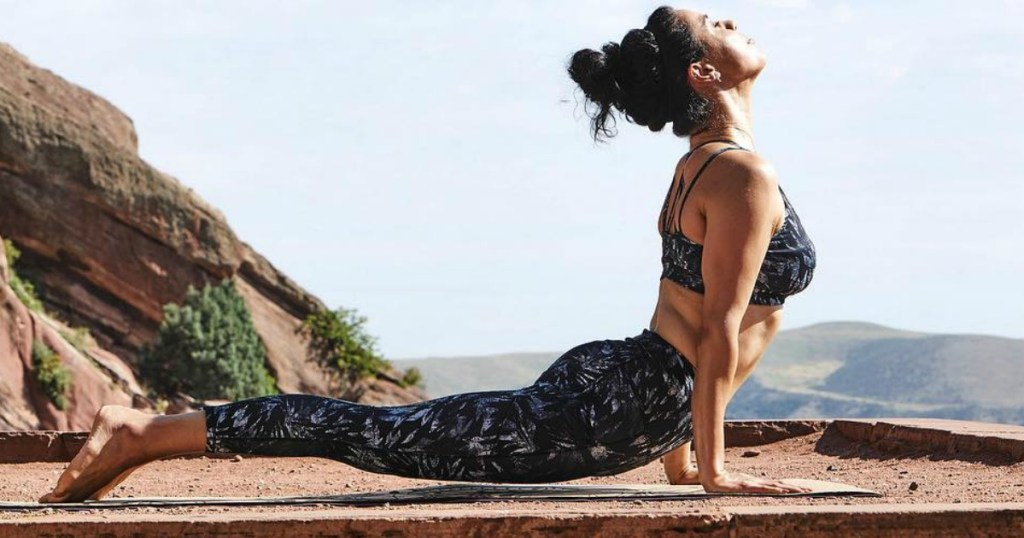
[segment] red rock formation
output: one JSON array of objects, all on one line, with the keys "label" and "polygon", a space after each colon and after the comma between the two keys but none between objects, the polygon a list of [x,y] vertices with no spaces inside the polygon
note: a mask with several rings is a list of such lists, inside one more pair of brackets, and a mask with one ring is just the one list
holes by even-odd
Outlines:
[{"label": "red rock formation", "polygon": [[[10,275],[5,256],[0,255],[0,430],[45,429],[89,429],[96,412],[103,404],[111,403],[146,408],[149,404],[129,367],[117,357],[94,346],[84,347],[81,351],[69,344],[61,334],[61,330],[68,330],[60,322],[40,313],[30,311],[15,295],[8,284]],[[35,376],[32,358],[32,341],[40,341],[54,350],[64,368],[68,370],[72,379],[68,395],[69,405],[65,411],[59,410],[43,392]]]},{"label": "red rock formation", "polygon": [[[87,327],[110,357],[121,357],[134,366],[142,346],[153,341],[162,316],[162,305],[182,300],[189,285],[199,287],[231,277],[250,308],[257,331],[267,347],[269,365],[282,391],[339,396],[325,373],[309,360],[307,341],[296,331],[307,314],[325,306],[234,235],[222,214],[174,178],[148,165],[137,155],[137,137],[130,119],[106,100],[32,64],[13,49],[0,42],[0,233],[14,241],[23,252],[19,264],[42,287],[46,309],[71,324]],[[394,372],[369,382],[370,389],[355,387],[340,397],[373,394],[375,403],[406,403],[424,398],[422,391],[400,389],[388,380]],[[14,347],[0,349],[0,363],[8,362],[15,349],[23,359],[28,343],[19,339]],[[11,323],[30,323],[35,318],[19,309],[4,310]],[[20,425],[31,422],[30,414],[16,413]],[[15,405],[4,398],[0,406]]]}]

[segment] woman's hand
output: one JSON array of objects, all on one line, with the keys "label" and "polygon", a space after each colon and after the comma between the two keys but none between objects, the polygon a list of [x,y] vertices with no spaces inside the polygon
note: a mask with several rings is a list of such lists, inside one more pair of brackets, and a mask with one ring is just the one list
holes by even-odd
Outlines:
[{"label": "woman's hand", "polygon": [[725,471],[715,476],[708,477],[700,482],[707,493],[758,493],[777,494],[810,493],[812,489],[785,483],[777,480],[760,478],[744,473]]},{"label": "woman's hand", "polygon": [[700,485],[701,483],[697,467],[695,464],[691,463],[669,478],[670,485]]}]

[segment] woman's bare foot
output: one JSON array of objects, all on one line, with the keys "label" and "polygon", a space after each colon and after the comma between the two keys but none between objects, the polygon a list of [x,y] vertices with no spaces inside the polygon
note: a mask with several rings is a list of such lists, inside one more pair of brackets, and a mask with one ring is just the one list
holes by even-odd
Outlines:
[{"label": "woman's bare foot", "polygon": [[675,485],[699,485],[701,484],[699,472],[695,464],[691,464],[674,476],[669,479],[670,484]]},{"label": "woman's bare foot", "polygon": [[40,503],[59,502],[77,502],[87,499],[99,499],[119,484],[138,467],[157,459],[188,453],[201,453],[205,451],[206,439],[205,413],[201,410],[174,415],[154,415],[117,405],[105,405],[98,412],[86,443],[61,476],[54,490],[38,499]]},{"label": "woman's bare foot", "polygon": [[112,482],[98,490],[88,498],[91,500],[98,500],[106,496],[111,491],[123,482],[125,479],[142,465],[137,465],[126,470],[116,477]]},{"label": "woman's bare foot", "polygon": [[38,500],[42,503],[61,502],[77,502],[90,498],[100,498],[130,474],[131,470],[145,463],[142,437],[146,424],[153,416],[124,406],[105,405],[97,413],[90,433],[84,445],[60,477],[55,488]]}]

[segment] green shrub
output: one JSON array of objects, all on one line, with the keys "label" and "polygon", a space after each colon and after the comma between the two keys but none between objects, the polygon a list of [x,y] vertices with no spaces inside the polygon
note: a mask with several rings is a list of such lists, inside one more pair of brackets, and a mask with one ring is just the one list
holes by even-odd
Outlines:
[{"label": "green shrub", "polygon": [[45,344],[39,341],[33,341],[32,350],[32,360],[34,374],[43,391],[59,410],[66,410],[69,403],[67,396],[71,383],[71,374],[62,364],[59,357]]},{"label": "green shrub", "polygon": [[97,343],[90,333],[88,329],[84,327],[74,327],[76,328],[62,329],[59,331],[62,337],[77,350],[84,355],[89,348],[97,347]]},{"label": "green shrub", "polygon": [[31,310],[39,313],[43,313],[43,305],[39,298],[34,285],[30,282],[20,277],[14,268],[16,262],[20,257],[21,253],[9,239],[3,239],[4,252],[10,271],[10,278],[9,285],[17,297],[25,306]]},{"label": "green shrub", "polygon": [[164,306],[164,318],[154,345],[143,350],[140,361],[140,372],[150,388],[165,394],[181,391],[199,399],[223,399],[236,400],[279,393],[275,387],[275,381],[266,368],[266,351],[256,331],[248,308],[230,280],[226,279],[220,285],[212,286],[208,284],[199,292],[190,286],[182,305],[170,304]]},{"label": "green shrub", "polygon": [[14,246],[13,242],[9,239],[4,239],[3,241],[4,253],[7,260],[8,265],[12,267],[17,260],[20,256],[20,251]]},{"label": "green shrub", "polygon": [[20,301],[29,309],[38,313],[43,313],[43,306],[37,294],[33,285],[29,282],[18,277],[18,275],[12,272],[9,284],[11,288]]},{"label": "green shrub", "polygon": [[362,377],[372,376],[389,367],[390,363],[381,357],[375,349],[376,340],[365,332],[363,326],[366,321],[365,317],[357,315],[355,310],[340,308],[334,311],[324,309],[311,314],[304,320],[303,327],[310,339],[311,350],[314,358],[321,366],[343,378]]},{"label": "green shrub", "polygon": [[421,371],[415,367],[410,367],[405,372],[399,384],[403,387],[415,386],[423,388],[423,377]]}]

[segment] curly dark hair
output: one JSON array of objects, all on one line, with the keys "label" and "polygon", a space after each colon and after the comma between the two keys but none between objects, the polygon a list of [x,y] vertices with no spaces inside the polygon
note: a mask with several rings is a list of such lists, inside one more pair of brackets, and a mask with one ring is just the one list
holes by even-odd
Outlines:
[{"label": "curly dark hair", "polygon": [[648,127],[653,132],[661,131],[668,122],[676,136],[685,137],[704,126],[712,112],[709,101],[693,90],[686,78],[687,67],[706,55],[706,49],[677,17],[672,7],[662,5],[651,14],[644,29],[632,29],[624,36],[621,43],[607,42],[600,51],[581,49],[574,54],[567,67],[568,74],[579,86],[586,98],[585,108],[590,119],[594,141],[615,136],[613,107],[630,122]]}]

